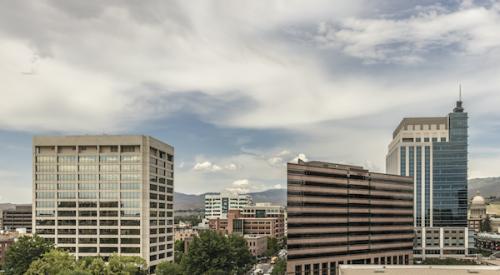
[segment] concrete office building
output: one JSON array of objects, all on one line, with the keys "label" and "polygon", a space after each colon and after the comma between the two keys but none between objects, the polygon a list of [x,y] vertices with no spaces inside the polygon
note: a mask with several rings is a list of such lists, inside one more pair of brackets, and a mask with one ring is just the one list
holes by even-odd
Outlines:
[{"label": "concrete office building", "polygon": [[148,136],[103,136],[36,136],[33,140],[33,231],[41,236],[54,242],[56,246],[72,253],[79,257],[100,255],[105,257],[115,253],[130,256],[139,256],[146,260],[152,271],[160,261],[173,261],[173,233],[174,151],[173,147]]},{"label": "concrete office building", "polygon": [[336,274],[338,266],[342,264],[411,264],[414,234],[413,227],[413,180],[408,177],[369,172],[361,167],[314,161],[304,162],[299,160],[298,164],[288,163],[288,192],[287,196],[288,208],[288,251],[287,274]]},{"label": "concrete office building", "polygon": [[32,229],[32,205],[28,204],[21,204],[19,205],[13,205],[13,207],[8,209],[0,210],[0,229],[10,231],[14,231],[17,229],[26,229],[26,233],[31,233]]},{"label": "concrete office building", "polygon": [[249,249],[253,256],[260,256],[264,255],[267,251],[267,236],[259,235],[244,235],[244,238],[246,242]]},{"label": "concrete office building", "polygon": [[[420,238],[427,239],[425,233],[431,231],[441,231],[441,227],[454,228],[444,230],[445,234],[440,236],[438,243],[446,243],[446,239],[454,236],[446,236],[446,232],[455,232],[460,231],[464,233],[460,238],[461,247],[452,247],[432,245],[428,246],[428,242],[420,242],[421,246],[415,244],[414,256],[424,258],[428,256],[434,257],[467,255],[473,244],[468,241],[471,237],[467,227],[467,174],[468,156],[467,149],[468,115],[462,106],[462,102],[460,99],[451,113],[444,117],[428,117],[404,118],[393,133],[393,139],[389,146],[386,161],[386,173],[412,177],[414,181],[414,224],[423,234]],[[439,249],[439,254],[433,254]]]},{"label": "concrete office building", "polygon": [[205,219],[220,218],[226,218],[229,210],[238,209],[242,209],[243,207],[252,205],[252,199],[250,195],[243,194],[225,193],[221,193],[217,194],[209,194],[205,195]]}]

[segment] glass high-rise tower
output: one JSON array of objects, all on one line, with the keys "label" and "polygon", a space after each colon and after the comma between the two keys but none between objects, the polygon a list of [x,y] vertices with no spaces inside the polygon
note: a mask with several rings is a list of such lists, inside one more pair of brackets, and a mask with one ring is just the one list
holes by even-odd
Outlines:
[{"label": "glass high-rise tower", "polygon": [[[389,146],[386,161],[386,167],[387,173],[412,177],[414,181],[414,221],[415,227],[420,228],[419,232],[426,232],[425,228],[436,229],[436,235],[442,238],[443,233],[441,228],[462,228],[464,235],[467,234],[467,195],[468,139],[468,115],[463,109],[461,98],[451,113],[444,117],[428,117],[404,118],[394,132],[392,141]],[[430,243],[430,247],[437,246],[436,251],[428,251],[433,254],[441,254],[446,245],[440,240],[438,244]],[[460,245],[466,245],[467,236],[462,236]],[[421,237],[421,243],[425,243],[425,233]],[[426,245],[423,245],[423,254],[425,254]],[[449,239],[458,239],[453,236]]]}]

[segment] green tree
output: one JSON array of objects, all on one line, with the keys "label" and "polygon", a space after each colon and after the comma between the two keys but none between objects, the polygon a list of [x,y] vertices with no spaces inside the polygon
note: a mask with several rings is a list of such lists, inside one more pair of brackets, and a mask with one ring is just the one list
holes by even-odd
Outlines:
[{"label": "green tree", "polygon": [[212,270],[219,270],[225,272],[225,274],[230,274],[231,269],[231,264],[229,258],[229,246],[227,238],[218,232],[212,231],[207,231],[200,233],[199,237],[195,237],[190,244],[188,252],[183,258],[181,263],[186,274],[206,274],[207,271]]},{"label": "green tree", "polygon": [[487,218],[482,221],[481,222],[480,227],[480,231],[483,232],[490,232],[492,231],[490,218],[489,217],[485,217]]},{"label": "green tree", "polygon": [[223,274],[243,274],[250,269],[255,260],[251,254],[244,239],[240,236],[233,235],[226,238],[224,235],[214,231],[206,231],[201,233],[199,237],[195,237],[191,243],[188,252],[183,258],[181,264],[186,274],[214,275]]},{"label": "green tree", "polygon": [[42,255],[42,257],[32,262],[29,268],[24,275],[32,275],[61,274],[61,275],[78,270],[77,262],[74,256],[66,252],[54,249]]},{"label": "green tree", "polygon": [[145,260],[139,257],[135,256],[121,256],[113,253],[110,257],[104,273],[107,275],[140,275],[147,274],[147,266]]},{"label": "green tree", "polygon": [[280,245],[277,239],[278,238],[268,237],[267,242],[267,248],[266,255],[270,257],[275,255],[279,252],[280,248]]},{"label": "green tree", "polygon": [[32,262],[38,259],[45,253],[49,251],[53,248],[53,244],[46,240],[36,235],[32,237],[28,236],[23,236],[18,239],[18,241],[11,245],[8,249],[6,253],[4,268],[7,275],[19,275],[23,274],[27,271],[29,267]]},{"label": "green tree", "polygon": [[177,263],[181,263],[182,258],[184,255],[184,241],[182,240],[176,240],[174,246],[174,262]]},{"label": "green tree", "polygon": [[155,273],[157,274],[155,275],[183,275],[184,273],[182,268],[179,264],[170,262],[161,262],[161,263],[157,265]]},{"label": "green tree", "polygon": [[229,247],[230,247],[229,254],[230,252],[229,258],[231,262],[233,268],[232,269],[235,274],[244,274],[251,269],[253,265],[256,261],[254,257],[249,250],[246,240],[242,237],[238,235],[233,234],[228,237]]},{"label": "green tree", "polygon": [[96,256],[97,257],[85,257],[80,260],[79,263],[81,269],[86,270],[92,275],[98,275],[105,274],[107,266],[105,261],[100,257]]},{"label": "green tree", "polygon": [[280,257],[276,263],[273,268],[271,275],[285,275],[286,273],[286,266],[287,264],[286,259],[281,259]]}]

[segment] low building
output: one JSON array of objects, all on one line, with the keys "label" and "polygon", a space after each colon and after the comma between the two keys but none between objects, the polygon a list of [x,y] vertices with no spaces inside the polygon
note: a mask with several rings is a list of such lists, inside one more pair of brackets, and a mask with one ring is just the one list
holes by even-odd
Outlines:
[{"label": "low building", "polygon": [[221,218],[209,219],[209,227],[210,229],[222,232],[226,234],[237,234],[244,235],[248,234],[253,235],[261,235],[281,239],[284,237],[284,222],[283,218],[273,217],[264,217],[260,218],[254,217],[243,217],[240,210],[229,210],[226,218]]},{"label": "low building", "polygon": [[486,275],[496,275],[500,274],[500,266],[458,266],[436,265],[430,266],[426,265],[396,266],[366,265],[341,265],[339,269],[339,275],[370,275],[374,274],[393,275],[424,275],[467,275],[471,274]]},{"label": "low building", "polygon": [[13,230],[24,228],[27,233],[31,233],[32,229],[32,204],[21,204],[19,205],[15,205],[11,208],[8,209],[0,210],[0,229],[10,231],[15,231]]},{"label": "low building", "polygon": [[267,250],[267,238],[266,236],[258,235],[244,235],[244,239],[245,239],[249,248],[249,249],[253,256],[261,256],[265,254]]},{"label": "low building", "polygon": [[196,229],[189,227],[175,227],[174,232],[174,239],[175,241],[180,240],[184,241],[186,238],[190,238],[194,236],[198,236],[198,232]]},{"label": "low building", "polygon": [[476,247],[479,249],[486,250],[494,252],[495,251],[500,251],[500,234],[484,233],[478,233],[476,237]]},{"label": "low building", "polygon": [[490,221],[491,229],[492,232],[500,233],[500,218],[494,217],[490,217]]},{"label": "low building", "polygon": [[470,203],[468,217],[468,229],[476,232],[480,232],[481,230],[481,225],[483,222],[487,217],[487,216],[486,212],[487,208],[485,200],[478,192],[476,196],[474,196]]},{"label": "low building", "polygon": [[467,229],[469,228],[455,227],[428,227],[424,228],[415,228],[416,236],[414,243],[414,258],[418,259],[448,257],[464,257],[469,256],[471,251],[475,248],[474,243],[475,232]]}]

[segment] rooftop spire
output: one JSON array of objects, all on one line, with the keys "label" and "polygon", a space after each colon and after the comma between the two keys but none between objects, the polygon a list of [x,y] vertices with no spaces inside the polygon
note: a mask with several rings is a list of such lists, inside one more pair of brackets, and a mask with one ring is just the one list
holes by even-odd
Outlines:
[{"label": "rooftop spire", "polygon": [[456,103],[456,107],[452,110],[455,112],[463,112],[464,110],[463,106],[462,105],[463,101],[462,103],[462,88],[460,83],[459,85],[459,99]]}]

